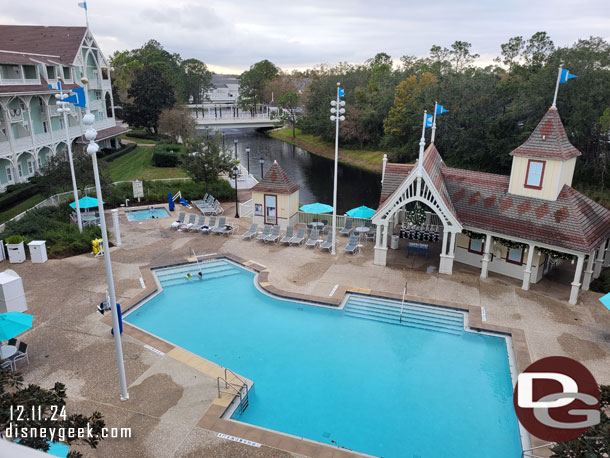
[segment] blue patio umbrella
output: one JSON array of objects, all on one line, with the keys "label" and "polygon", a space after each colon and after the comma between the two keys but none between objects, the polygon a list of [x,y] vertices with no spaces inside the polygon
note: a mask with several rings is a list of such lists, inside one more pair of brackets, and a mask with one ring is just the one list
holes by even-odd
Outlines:
[{"label": "blue patio umbrella", "polygon": [[0,341],[8,340],[31,328],[32,324],[33,316],[19,312],[8,312],[0,314]]},{"label": "blue patio umbrella", "polygon": [[[80,199],[79,200],[79,208],[81,209],[96,208],[98,207],[98,202],[97,198],[87,196]],[[73,202],[69,204],[71,208],[76,208],[76,204],[77,203]]]},{"label": "blue patio umbrella", "polygon": [[375,210],[365,206],[359,206],[361,207],[353,208],[346,212],[347,215],[351,217],[356,218],[366,219],[370,218],[374,215],[375,211]]},{"label": "blue patio umbrella", "polygon": [[311,204],[303,205],[300,209],[302,212],[315,214],[328,213],[333,211],[333,207],[329,205],[320,203],[315,203]]},{"label": "blue patio umbrella", "polygon": [[599,299],[600,301],[604,306],[610,310],[610,293],[607,294]]}]

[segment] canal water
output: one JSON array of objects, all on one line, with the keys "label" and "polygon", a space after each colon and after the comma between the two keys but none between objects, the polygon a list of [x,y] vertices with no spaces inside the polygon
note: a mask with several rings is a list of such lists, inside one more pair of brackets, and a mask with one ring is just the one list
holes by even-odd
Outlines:
[{"label": "canal water", "polygon": [[[300,204],[319,202],[332,205],[334,162],[329,159],[312,154],[300,148],[249,129],[229,129],[224,131],[224,140],[226,147],[234,151],[234,139],[237,139],[237,155],[244,167],[248,168],[246,147],[250,148],[249,164],[251,173],[259,180],[261,173],[260,157],[264,158],[264,173],[268,170],[275,160],[290,178],[301,186],[300,193]],[[379,174],[340,163],[338,167],[338,181],[337,204],[338,214],[342,214],[352,208],[364,205],[374,209],[378,207],[381,186]]]}]

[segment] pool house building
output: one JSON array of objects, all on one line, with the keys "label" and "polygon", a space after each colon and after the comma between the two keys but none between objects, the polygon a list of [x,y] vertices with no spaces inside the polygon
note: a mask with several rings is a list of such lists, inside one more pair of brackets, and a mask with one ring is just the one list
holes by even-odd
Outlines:
[{"label": "pool house building", "polygon": [[415,206],[420,206],[433,215],[442,233],[439,267],[439,273],[451,275],[454,261],[480,268],[480,277],[485,278],[492,272],[520,279],[524,291],[561,263],[570,263],[574,268],[569,304],[577,304],[580,287],[588,291],[591,279],[599,277],[602,266],[610,266],[610,211],[571,187],[576,161],[581,154],[569,141],[556,108],[551,107],[526,141],[512,152],[512,170],[509,176],[452,168],[445,165],[433,142],[424,151],[422,163],[408,164],[388,163],[384,157],[380,203],[373,219],[376,229],[374,264],[385,265],[388,261],[388,239],[399,227],[409,226],[409,216]]},{"label": "pool house building", "polygon": [[8,185],[26,181],[44,167],[51,156],[66,151],[68,141],[75,143],[83,134],[81,110],[73,107],[68,117],[68,136],[66,135],[63,115],[57,111],[55,94],[57,82],[61,80],[64,90],[70,90],[82,86],[81,77],[85,74],[89,81],[88,99],[91,111],[95,117],[94,127],[98,132],[98,142],[101,148],[117,147],[118,141],[115,137],[127,130],[115,122],[109,65],[88,27],[61,27],[6,25],[0,25],[0,191],[4,191]]}]

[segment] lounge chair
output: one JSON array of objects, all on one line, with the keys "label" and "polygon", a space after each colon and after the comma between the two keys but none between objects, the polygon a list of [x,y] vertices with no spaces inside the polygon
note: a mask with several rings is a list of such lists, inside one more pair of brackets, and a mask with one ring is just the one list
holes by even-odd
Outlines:
[{"label": "lounge chair", "polygon": [[268,242],[275,243],[280,239],[281,235],[280,233],[281,229],[279,225],[275,225],[270,235],[269,235],[263,240],[266,244]]},{"label": "lounge chair", "polygon": [[348,253],[355,254],[359,249],[359,247],[358,236],[354,234],[353,233],[350,237],[348,244],[344,249],[345,252],[350,252]]},{"label": "lounge chair", "polygon": [[284,237],[278,242],[282,244],[284,243],[289,244],[294,235],[294,226],[289,226],[286,231]]},{"label": "lounge chair", "polygon": [[195,223],[196,218],[196,214],[191,213],[187,222],[182,224],[178,229],[180,231],[188,231]]},{"label": "lounge chair", "polygon": [[300,245],[304,242],[305,238],[305,228],[299,228],[297,232],[297,233],[290,241],[290,245]]},{"label": "lounge chair", "polygon": [[1,369],[9,368],[13,371],[17,370],[16,369],[13,361],[9,359],[6,360],[1,362],[0,367]]},{"label": "lounge chair", "polygon": [[216,216],[211,216],[208,224],[203,226],[200,230],[201,233],[204,234],[209,234],[212,228],[214,228],[216,224]]},{"label": "lounge chair", "polygon": [[17,340],[16,338],[12,338],[8,341],[8,345],[12,346],[16,346],[17,344]]},{"label": "lounge chair", "polygon": [[239,226],[235,225],[225,225],[223,229],[218,232],[217,233],[217,234],[229,236],[231,235],[239,230]]},{"label": "lounge chair", "polygon": [[219,220],[218,224],[214,227],[213,226],[210,230],[211,233],[218,234],[223,230],[224,230],[226,223],[226,217],[221,217]]},{"label": "lounge chair", "polygon": [[17,353],[9,359],[13,362],[13,365],[16,369],[16,362],[25,359],[29,365],[29,358],[27,353],[27,349],[28,345],[27,344],[23,342],[19,342]]},{"label": "lounge chair", "polygon": [[327,235],[327,240],[321,244],[320,245],[319,247],[321,251],[323,250],[327,250],[330,252],[332,248],[332,232],[329,232],[328,237]]},{"label": "lounge chair", "polygon": [[242,235],[243,240],[244,239],[251,240],[257,233],[258,224],[256,223],[252,223],[248,231]]},{"label": "lounge chair", "polygon": [[270,235],[272,228],[272,226],[270,225],[265,225],[263,231],[257,235],[256,239],[259,240],[263,240]]},{"label": "lounge chair", "polygon": [[353,219],[349,218],[348,218],[343,229],[341,229],[340,234],[342,235],[349,236],[351,233],[353,229]]},{"label": "lounge chair", "polygon": [[305,244],[306,247],[311,247],[315,248],[317,246],[318,242],[319,234],[319,229],[315,229],[311,231],[309,238]]},{"label": "lounge chair", "polygon": [[196,232],[200,231],[203,226],[204,228],[205,224],[205,218],[207,218],[203,215],[200,215],[198,219],[197,224],[192,225],[194,226],[189,227],[189,231]]},{"label": "lounge chair", "polygon": [[186,213],[184,212],[180,212],[179,215],[178,220],[172,223],[171,228],[178,229],[184,222],[185,217]]}]

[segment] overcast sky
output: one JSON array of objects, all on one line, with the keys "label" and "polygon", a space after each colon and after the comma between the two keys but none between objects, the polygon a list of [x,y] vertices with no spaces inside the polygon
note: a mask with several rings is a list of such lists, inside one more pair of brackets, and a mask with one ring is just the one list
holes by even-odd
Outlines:
[{"label": "overcast sky", "polygon": [[[169,51],[180,53],[183,58],[195,57],[205,62],[214,72],[239,73],[255,62],[267,58],[283,69],[310,68],[324,62],[332,64],[342,61],[360,63],[382,51],[397,59],[403,55],[426,56],[433,43],[448,47],[456,40],[471,42],[474,52],[481,54],[481,64],[490,63],[500,52],[500,44],[517,35],[528,38],[537,31],[547,31],[557,46],[568,46],[580,38],[600,36],[610,41],[610,0],[562,0],[548,1],[526,0],[439,0],[435,1],[389,0],[310,0],[299,2],[281,0],[205,0],[88,0],[90,26],[105,55],[110,56],[114,51],[139,47],[153,37]],[[84,10],[77,6],[77,1],[49,0],[12,1],[2,0],[0,24],[84,25]]]}]

